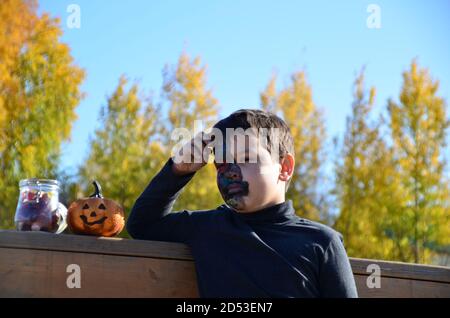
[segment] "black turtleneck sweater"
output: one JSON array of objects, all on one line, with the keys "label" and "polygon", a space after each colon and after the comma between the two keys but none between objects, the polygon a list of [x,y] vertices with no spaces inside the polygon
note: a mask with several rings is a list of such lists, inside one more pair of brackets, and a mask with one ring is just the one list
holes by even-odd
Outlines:
[{"label": "black turtleneck sweater", "polygon": [[339,233],[324,225],[296,216],[290,200],[256,212],[243,214],[223,205],[214,210],[200,211],[186,211],[170,213],[174,202],[181,190],[195,174],[176,176],[172,170],[171,158],[150,183],[135,203],[127,222],[127,231],[135,239],[181,242],[189,245],[195,261],[200,295],[204,297],[357,297],[357,293],[351,267]]}]

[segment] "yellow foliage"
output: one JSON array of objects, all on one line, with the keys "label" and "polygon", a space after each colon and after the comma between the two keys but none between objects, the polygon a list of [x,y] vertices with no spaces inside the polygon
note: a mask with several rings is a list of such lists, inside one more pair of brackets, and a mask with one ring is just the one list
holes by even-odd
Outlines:
[{"label": "yellow foliage", "polygon": [[84,77],[84,72],[74,64],[68,46],[59,42],[62,33],[57,19],[53,19],[45,14],[37,16],[37,1],[27,0],[2,0],[0,7],[0,164],[0,222],[5,227],[11,227],[16,204],[19,179],[33,177],[54,178],[56,174],[61,143],[69,138],[72,124],[76,117],[75,109],[82,97],[79,87]]},{"label": "yellow foliage", "polygon": [[[178,64],[174,67],[166,66],[164,70],[164,83],[163,90],[169,111],[169,126],[167,129],[167,140],[172,131],[177,128],[186,128],[192,132],[194,128],[194,121],[201,120],[205,128],[211,127],[217,119],[219,108],[217,99],[213,97],[211,90],[206,88],[206,66],[203,66],[199,57],[192,59],[184,52],[178,60]],[[176,210],[186,209],[193,210],[209,209],[214,208],[221,204],[222,200],[216,184],[216,174],[215,167],[210,163],[199,171],[185,188],[176,202],[174,208]],[[173,143],[168,142],[167,159],[170,155],[169,151],[174,147]]]},{"label": "yellow foliage", "polygon": [[287,195],[287,197],[293,201],[294,207],[299,215],[314,220],[325,220],[328,211],[322,200],[318,188],[321,164],[323,162],[322,151],[323,145],[325,138],[325,128],[321,112],[316,106],[313,100],[311,87],[308,83],[304,72],[300,71],[291,75],[290,84],[278,92],[276,88],[276,75],[272,76],[266,88],[260,95],[261,104],[263,109],[276,113],[282,117],[290,128],[294,140],[295,158],[296,163],[294,174]]}]

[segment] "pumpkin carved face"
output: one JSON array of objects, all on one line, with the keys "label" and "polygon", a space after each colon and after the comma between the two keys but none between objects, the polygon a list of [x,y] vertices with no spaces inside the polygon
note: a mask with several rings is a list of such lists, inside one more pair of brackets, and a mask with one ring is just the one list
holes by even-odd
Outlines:
[{"label": "pumpkin carved face", "polygon": [[96,189],[96,192],[88,198],[79,199],[71,204],[68,210],[68,225],[72,232],[76,234],[80,234],[111,237],[119,234],[125,225],[123,208],[118,204],[112,200],[104,198],[101,193],[101,188],[98,182],[94,181],[93,183]]}]

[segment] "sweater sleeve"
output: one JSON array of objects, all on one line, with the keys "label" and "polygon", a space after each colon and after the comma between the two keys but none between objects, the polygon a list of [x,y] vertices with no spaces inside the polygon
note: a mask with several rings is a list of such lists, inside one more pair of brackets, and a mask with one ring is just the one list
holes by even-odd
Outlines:
[{"label": "sweater sleeve", "polygon": [[357,298],[358,296],[355,282],[350,263],[346,252],[342,242],[342,238],[337,234],[333,236],[331,241],[324,253],[323,263],[320,272],[320,287],[321,297],[330,298]]},{"label": "sweater sleeve", "polygon": [[182,176],[175,175],[172,169],[173,162],[171,157],[158,174],[154,177],[146,188],[136,201],[127,220],[127,230],[132,237],[136,239],[178,242],[185,243],[190,239],[193,229],[191,217],[191,212],[186,211],[171,213],[172,208],[175,201],[184,186],[191,180],[195,173]]}]

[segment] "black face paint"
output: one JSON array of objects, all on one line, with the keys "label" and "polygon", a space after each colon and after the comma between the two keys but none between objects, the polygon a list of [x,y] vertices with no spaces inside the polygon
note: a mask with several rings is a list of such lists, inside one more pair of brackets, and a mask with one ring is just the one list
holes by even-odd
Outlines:
[{"label": "black face paint", "polygon": [[239,165],[232,163],[226,163],[220,165],[217,170],[217,182],[219,190],[222,196],[227,204],[234,208],[238,208],[243,202],[243,196],[248,195],[249,191],[249,185],[247,181],[243,181],[242,173]]}]

